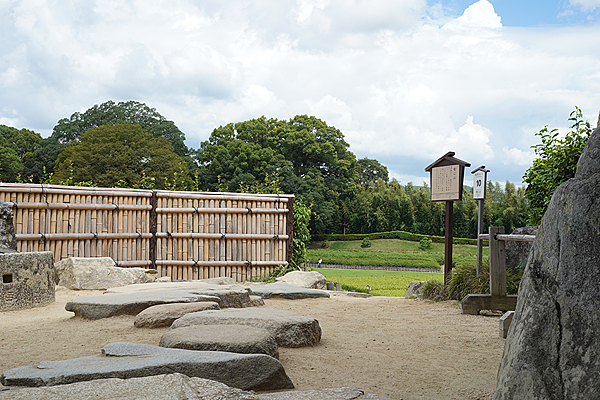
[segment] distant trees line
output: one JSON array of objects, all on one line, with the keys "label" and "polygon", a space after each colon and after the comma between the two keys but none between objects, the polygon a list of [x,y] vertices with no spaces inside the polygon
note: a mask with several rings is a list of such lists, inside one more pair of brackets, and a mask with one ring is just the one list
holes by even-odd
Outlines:
[{"label": "distant trees line", "polygon": [[[190,149],[184,144],[185,136],[173,122],[167,120],[154,109],[135,101],[116,103],[109,101],[58,121],[51,136],[45,139],[33,131],[0,125],[0,180],[6,182],[21,182],[206,191],[293,193],[312,210],[310,228],[313,233],[366,233],[400,230],[429,235],[444,235],[444,204],[430,202],[429,187],[390,181],[387,168],[376,160],[365,158],[357,160],[340,130],[313,116],[300,115],[288,120],[268,119],[264,117],[217,127],[198,149]],[[503,187],[489,182],[484,211],[484,225],[502,225],[508,231],[526,224],[529,210],[526,189],[507,182]],[[455,237],[476,237],[477,206],[469,189],[465,188],[463,201],[454,203]]]}]

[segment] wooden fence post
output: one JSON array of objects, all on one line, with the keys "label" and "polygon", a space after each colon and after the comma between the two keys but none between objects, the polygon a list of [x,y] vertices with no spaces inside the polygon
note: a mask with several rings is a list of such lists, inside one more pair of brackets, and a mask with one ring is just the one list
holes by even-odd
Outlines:
[{"label": "wooden fence post", "polygon": [[157,251],[156,247],[157,243],[157,239],[156,235],[157,231],[157,200],[158,196],[156,191],[152,191],[152,195],[150,199],[151,210],[150,211],[149,226],[149,230],[152,235],[149,241],[149,258],[151,263],[150,268],[156,270],[157,270],[156,259]]},{"label": "wooden fence post", "polygon": [[291,266],[293,254],[293,224],[294,216],[293,218],[294,204],[295,198],[293,197],[288,199],[288,208],[286,232],[288,235],[287,244],[286,242],[287,250],[287,255],[286,260]]},{"label": "wooden fence post", "polygon": [[507,292],[506,270],[505,249],[505,241],[496,239],[496,234],[504,234],[504,226],[499,227],[489,227],[489,257],[490,279],[490,294],[493,296],[506,296]]}]

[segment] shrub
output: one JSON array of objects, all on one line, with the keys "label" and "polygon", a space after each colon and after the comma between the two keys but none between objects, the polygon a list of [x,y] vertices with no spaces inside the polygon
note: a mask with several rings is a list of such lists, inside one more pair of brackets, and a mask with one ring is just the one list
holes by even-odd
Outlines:
[{"label": "shrub", "polygon": [[432,244],[432,242],[431,238],[427,237],[429,238],[424,238],[420,240],[419,245],[419,249],[424,250],[430,249]]},{"label": "shrub", "polygon": [[367,248],[372,246],[372,244],[371,240],[367,237],[366,237],[362,240],[361,247],[363,248]]},{"label": "shrub", "polygon": [[430,280],[422,285],[420,289],[419,294],[421,298],[436,301],[440,301],[445,300],[444,287],[444,283],[440,281]]},{"label": "shrub", "polygon": [[[490,285],[489,264],[485,260],[481,268],[481,273],[478,277],[476,274],[476,263],[472,262],[458,265],[452,269],[452,273],[446,289],[446,294],[449,299],[461,300],[468,294],[490,294],[489,283]],[[522,277],[522,271],[514,270],[511,268],[507,268],[507,294],[517,294],[520,281]]]}]

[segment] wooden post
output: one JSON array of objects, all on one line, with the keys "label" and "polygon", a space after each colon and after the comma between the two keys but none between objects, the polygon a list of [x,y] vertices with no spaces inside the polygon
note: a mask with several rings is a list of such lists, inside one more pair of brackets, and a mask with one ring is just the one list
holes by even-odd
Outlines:
[{"label": "wooden post", "polygon": [[[151,263],[150,268],[156,270],[157,270],[156,260],[157,252],[157,239],[156,235],[157,231],[157,211],[156,213],[158,195],[156,191],[153,191],[150,199],[151,211],[150,209],[149,228],[150,232],[152,236],[149,241],[149,258]],[[162,272],[158,275],[162,276]]]},{"label": "wooden post", "polygon": [[477,239],[477,255],[476,274],[477,276],[481,275],[481,269],[483,254],[483,239],[479,238],[479,234],[482,233],[483,223],[484,204],[484,200],[480,199],[478,202],[478,216]]},{"label": "wooden post", "polygon": [[490,278],[490,294],[493,296],[506,296],[507,292],[506,273],[505,246],[505,241],[496,239],[496,234],[504,234],[504,226],[499,227],[489,227],[489,256]]},{"label": "wooden post", "polygon": [[452,267],[452,256],[453,234],[453,201],[446,201],[445,231],[445,250],[444,273],[444,285],[446,286],[448,283],[450,278]]}]

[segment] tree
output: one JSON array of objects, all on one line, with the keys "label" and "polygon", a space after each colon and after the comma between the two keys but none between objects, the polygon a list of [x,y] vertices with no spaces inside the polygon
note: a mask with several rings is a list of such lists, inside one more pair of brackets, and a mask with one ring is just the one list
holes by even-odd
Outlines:
[{"label": "tree", "polygon": [[162,137],[157,138],[153,136],[138,125],[126,124],[106,125],[91,129],[81,134],[79,141],[72,142],[62,150],[57,159],[53,183],[70,180],[77,182],[92,181],[100,186],[111,187],[117,182],[121,180],[130,185],[142,179],[143,173],[156,179],[158,188],[164,187],[165,178],[170,178],[179,172],[183,160],[173,151],[173,147]]},{"label": "tree", "polygon": [[128,124],[137,124],[157,138],[161,137],[167,140],[173,147],[175,153],[181,157],[189,157],[189,150],[184,142],[185,136],[173,122],[169,121],[155,110],[140,102],[132,101],[115,103],[111,100],[99,105],[95,105],[83,113],[75,112],[69,119],[65,118],[61,119],[54,128],[52,135],[59,143],[64,144],[79,140],[82,133],[92,128],[105,125]]},{"label": "tree", "polygon": [[532,146],[537,157],[533,162],[532,166],[527,169],[523,177],[523,182],[527,184],[526,193],[530,209],[529,222],[533,224],[539,224],[557,187],[563,182],[574,177],[578,160],[585,145],[592,131],[589,121],[583,121],[582,111],[576,105],[575,110],[571,112],[568,120],[572,122],[571,129],[563,139],[556,128],[548,132],[548,125],[535,134],[541,138],[542,143]]},{"label": "tree", "polygon": [[361,186],[368,188],[370,187],[379,179],[386,183],[389,181],[388,169],[383,165],[374,159],[362,158],[364,159],[359,159],[356,163],[357,166],[358,182]]},{"label": "tree", "polygon": [[4,146],[0,143],[0,181],[7,182],[15,182],[18,174],[23,171],[23,166],[15,150],[8,146]]}]

